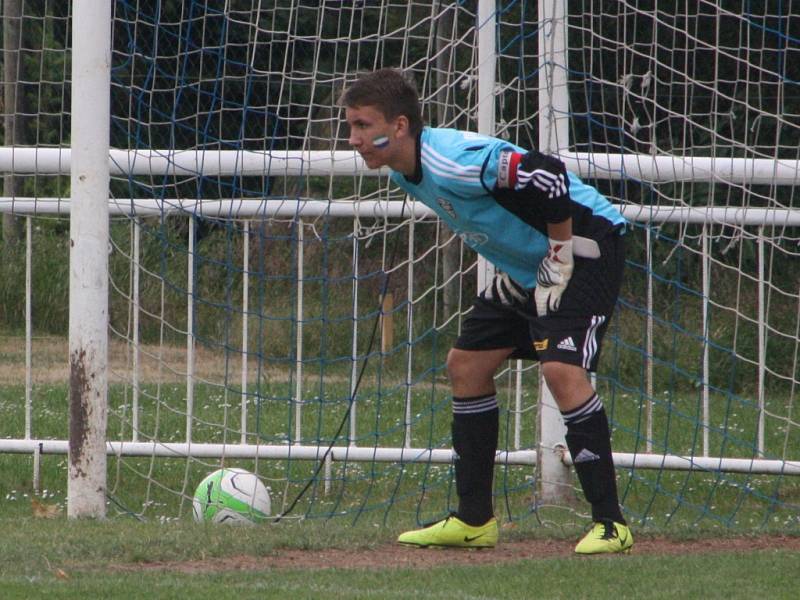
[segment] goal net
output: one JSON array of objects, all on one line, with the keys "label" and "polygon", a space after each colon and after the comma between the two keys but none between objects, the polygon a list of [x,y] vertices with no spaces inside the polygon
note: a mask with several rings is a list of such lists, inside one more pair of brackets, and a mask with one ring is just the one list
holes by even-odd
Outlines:
[{"label": "goal net", "polygon": [[[271,489],[273,511],[303,517],[422,521],[444,515],[456,502],[450,446],[450,395],[444,362],[479,286],[484,267],[458,235],[390,183],[387,172],[366,172],[350,149],[337,98],[359,73],[382,67],[401,67],[417,82],[428,124],[492,132],[519,145],[553,152],[615,203],[631,221],[627,276],[595,382],[611,419],[622,503],[629,518],[640,525],[773,526],[796,530],[800,466],[800,427],[793,403],[798,399],[800,334],[798,166],[800,142],[799,21],[783,3],[678,2],[514,1],[452,3],[384,0],[155,3],[119,0],[113,4],[111,90],[111,128],[109,283],[108,495],[110,511],[153,519],[189,518],[195,485],[221,464],[254,470]],[[69,374],[62,365],[67,320],[69,180],[63,150],[69,147],[69,38],[76,30],[65,5],[19,1],[20,15],[3,15],[20,30],[15,51],[7,34],[5,61],[17,65],[4,104],[4,251],[0,331],[11,368],[2,369],[0,451],[18,453],[10,490],[47,487],[62,502]],[[558,449],[541,441],[546,400],[535,364],[512,361],[496,376],[502,415],[494,503],[501,518],[585,521],[583,504],[551,505],[541,460]],[[580,495],[573,481],[561,498]]]}]

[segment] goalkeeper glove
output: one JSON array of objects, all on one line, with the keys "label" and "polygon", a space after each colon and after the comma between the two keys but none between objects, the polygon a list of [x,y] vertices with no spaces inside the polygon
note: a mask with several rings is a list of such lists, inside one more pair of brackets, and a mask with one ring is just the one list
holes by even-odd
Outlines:
[{"label": "goalkeeper glove", "polygon": [[544,316],[549,312],[555,312],[559,308],[561,297],[572,275],[574,267],[573,252],[573,240],[556,240],[550,239],[548,253],[539,265],[537,276],[537,284],[534,295],[538,316]]},{"label": "goalkeeper glove", "polygon": [[484,299],[497,301],[506,306],[513,307],[523,307],[529,302],[530,298],[529,291],[524,288],[506,273],[501,271],[497,271],[494,276],[491,283],[488,285],[481,295]]}]

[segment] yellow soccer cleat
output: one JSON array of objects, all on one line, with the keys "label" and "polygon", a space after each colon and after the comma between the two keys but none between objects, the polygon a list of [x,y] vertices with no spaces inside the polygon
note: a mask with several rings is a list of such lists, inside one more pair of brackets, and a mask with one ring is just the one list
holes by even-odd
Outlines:
[{"label": "yellow soccer cleat", "polygon": [[585,555],[609,553],[629,553],[633,544],[633,537],[628,527],[620,523],[609,521],[595,522],[592,528],[577,545],[575,549],[576,553]]},{"label": "yellow soccer cleat", "polygon": [[480,548],[491,548],[496,545],[498,538],[498,527],[496,519],[492,518],[481,526],[472,526],[465,523],[452,514],[451,516],[421,529],[406,532],[400,535],[397,541],[401,544],[422,547],[434,546],[441,547]]}]

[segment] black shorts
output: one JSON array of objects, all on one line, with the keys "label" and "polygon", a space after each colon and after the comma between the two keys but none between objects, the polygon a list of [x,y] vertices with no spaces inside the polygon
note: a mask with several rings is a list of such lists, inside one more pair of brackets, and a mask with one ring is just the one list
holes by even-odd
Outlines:
[{"label": "black shorts", "polygon": [[509,358],[537,360],[541,362],[560,362],[580,366],[592,372],[596,371],[599,359],[601,342],[611,319],[621,286],[625,257],[623,235],[614,233],[600,241],[601,257],[597,259],[575,257],[574,272],[562,296],[559,310],[549,316],[537,317],[532,291],[528,303],[511,308],[499,302],[478,297],[463,324],[461,333],[453,347],[463,350],[487,350],[511,347],[515,349]]}]

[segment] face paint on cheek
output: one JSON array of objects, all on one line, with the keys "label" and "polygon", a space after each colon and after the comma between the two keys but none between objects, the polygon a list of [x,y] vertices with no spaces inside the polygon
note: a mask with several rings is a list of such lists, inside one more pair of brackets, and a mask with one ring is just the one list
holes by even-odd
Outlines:
[{"label": "face paint on cheek", "polygon": [[384,136],[378,136],[373,139],[372,142],[373,147],[380,149],[384,148],[389,145],[389,140],[388,136],[382,135]]}]

